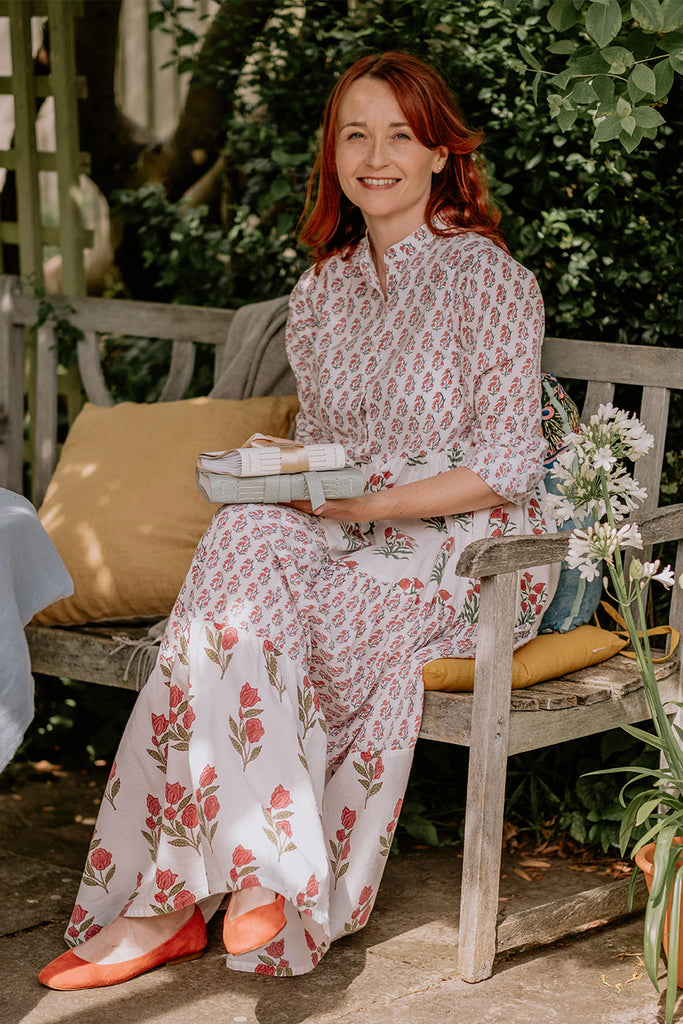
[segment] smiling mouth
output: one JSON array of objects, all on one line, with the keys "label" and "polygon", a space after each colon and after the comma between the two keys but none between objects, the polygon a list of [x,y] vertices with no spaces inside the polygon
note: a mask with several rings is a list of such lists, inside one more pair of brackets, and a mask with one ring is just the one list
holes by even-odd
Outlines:
[{"label": "smiling mouth", "polygon": [[393,185],[400,182],[401,178],[382,178],[363,177],[356,179],[362,184],[369,187],[383,187]]}]

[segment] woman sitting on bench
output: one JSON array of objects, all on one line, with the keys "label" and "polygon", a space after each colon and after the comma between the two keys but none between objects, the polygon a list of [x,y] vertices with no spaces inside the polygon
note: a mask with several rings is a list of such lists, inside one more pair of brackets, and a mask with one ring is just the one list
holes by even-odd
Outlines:
[{"label": "woman sitting on bench", "polygon": [[[306,443],[337,442],[365,473],[365,495],[322,504],[222,506],[199,544],[165,632],[157,663],[136,704],[111,770],[67,938],[75,946],[41,971],[40,981],[55,989],[78,989],[114,984],[166,963],[199,957],[207,944],[205,922],[229,897],[222,927],[229,968],[265,974],[301,974],[315,966],[333,941],[365,925],[373,906],[405,791],[422,710],[422,664],[440,657],[474,657],[477,630],[478,586],[454,573],[459,553],[474,539],[493,535],[549,532],[541,507],[544,447],[540,419],[540,351],[543,332],[543,305],[534,277],[509,255],[487,200],[484,177],[473,157],[481,137],[466,128],[446,86],[433,70],[408,54],[390,53],[360,59],[340,78],[328,102],[302,235],[315,260],[292,292],[286,349],[298,383],[297,439]],[[515,646],[534,637],[558,571],[545,566],[525,575],[519,586]]]}]

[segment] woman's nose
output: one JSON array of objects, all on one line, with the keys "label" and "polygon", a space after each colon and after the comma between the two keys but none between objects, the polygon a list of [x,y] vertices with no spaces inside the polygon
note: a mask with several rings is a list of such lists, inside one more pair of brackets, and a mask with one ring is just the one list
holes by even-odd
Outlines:
[{"label": "woman's nose", "polygon": [[387,159],[385,143],[383,139],[378,139],[372,141],[366,155],[366,161],[368,165],[374,168],[379,168],[383,166],[387,163]]}]

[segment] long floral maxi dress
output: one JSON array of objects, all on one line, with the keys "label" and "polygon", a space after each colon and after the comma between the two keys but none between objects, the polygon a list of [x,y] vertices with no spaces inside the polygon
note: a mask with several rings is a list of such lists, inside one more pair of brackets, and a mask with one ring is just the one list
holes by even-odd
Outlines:
[{"label": "long floral maxi dress", "polygon": [[[332,257],[318,276],[307,271],[292,294],[287,350],[299,384],[298,438],[342,442],[350,460],[364,467],[368,489],[390,487],[461,465],[472,468],[508,501],[484,512],[411,521],[340,524],[276,505],[222,506],[200,543],[163,637],[159,658],[130,718],[105,792],[67,939],[77,944],[122,911],[130,915],[161,914],[199,900],[209,915],[228,891],[254,885],[268,886],[286,897],[287,927],[267,948],[228,960],[228,967],[278,976],[308,972],[335,939],[363,927],[369,917],[396,826],[420,724],[423,664],[435,657],[474,655],[478,597],[476,581],[458,578],[453,569],[464,545],[481,536],[548,531],[540,505],[543,449],[540,428],[539,352],[543,321],[541,300],[533,277],[498,248],[474,234],[441,239],[423,228],[387,253],[388,295],[383,298],[365,240],[348,262]],[[546,568],[521,573],[515,645],[532,638],[553,585]]]}]

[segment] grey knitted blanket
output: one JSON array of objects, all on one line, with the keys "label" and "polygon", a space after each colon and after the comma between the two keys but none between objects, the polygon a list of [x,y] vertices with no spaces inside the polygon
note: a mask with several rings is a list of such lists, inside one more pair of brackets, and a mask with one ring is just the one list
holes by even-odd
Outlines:
[{"label": "grey knitted blanket", "polygon": [[208,397],[237,400],[257,396],[292,394],[296,393],[296,383],[285,353],[285,327],[288,310],[288,296],[246,305],[238,309],[231,324],[226,343],[218,354],[216,382]]}]

